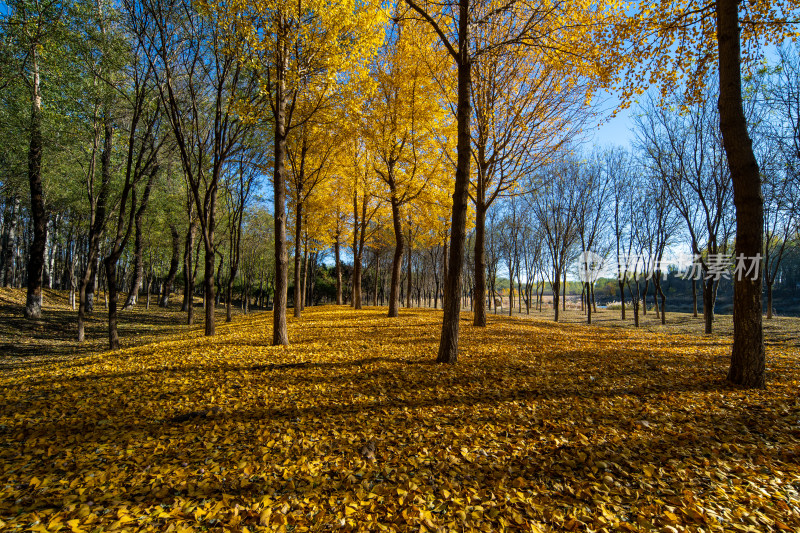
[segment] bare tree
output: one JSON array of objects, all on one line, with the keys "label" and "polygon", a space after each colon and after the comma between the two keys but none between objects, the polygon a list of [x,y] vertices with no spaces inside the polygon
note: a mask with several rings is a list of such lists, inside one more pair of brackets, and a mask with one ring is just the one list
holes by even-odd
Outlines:
[{"label": "bare tree", "polygon": [[541,186],[528,200],[531,209],[541,229],[548,252],[551,269],[548,274],[553,296],[554,320],[559,321],[559,299],[562,286],[562,276],[566,275],[569,262],[572,256],[571,249],[579,237],[578,233],[576,212],[581,200],[580,179],[580,163],[566,154],[563,160],[543,168],[537,176]]},{"label": "bare tree", "polygon": [[709,94],[702,102],[692,105],[685,115],[679,115],[651,102],[645,107],[645,113],[637,117],[637,129],[638,141],[648,168],[663,179],[672,202],[686,224],[693,254],[701,266],[704,278],[703,294],[705,333],[712,333],[716,293],[720,278],[720,266],[725,263],[730,249],[733,224],[731,175],[726,160],[718,127],[717,111],[713,104],[713,97]]}]

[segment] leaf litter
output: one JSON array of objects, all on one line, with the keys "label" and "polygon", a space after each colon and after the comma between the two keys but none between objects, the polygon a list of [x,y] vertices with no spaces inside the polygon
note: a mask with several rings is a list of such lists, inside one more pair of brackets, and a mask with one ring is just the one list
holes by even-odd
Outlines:
[{"label": "leaf litter", "polygon": [[218,336],[206,339],[189,333],[127,350],[5,370],[0,381],[0,529],[36,531],[470,531],[800,531],[800,400],[798,396],[798,346],[778,344],[767,346],[769,388],[764,391],[736,390],[724,382],[729,343],[697,336],[557,324],[545,321],[493,317],[485,330],[462,324],[459,363],[454,366],[435,365],[441,310],[404,310],[399,319],[385,318],[383,310],[328,307],[308,308],[302,318],[290,321],[290,347],[271,347],[271,314],[252,315],[218,327]]}]

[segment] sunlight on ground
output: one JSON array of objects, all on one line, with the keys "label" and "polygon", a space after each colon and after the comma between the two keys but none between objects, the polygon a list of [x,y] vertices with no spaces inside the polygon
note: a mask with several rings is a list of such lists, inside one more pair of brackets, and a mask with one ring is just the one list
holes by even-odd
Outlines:
[{"label": "sunlight on ground", "polygon": [[219,327],[217,338],[197,338],[195,334],[117,352],[6,368],[0,381],[0,528],[42,531],[98,531],[113,528],[165,530],[262,531],[374,530],[691,531],[796,531],[800,526],[800,404],[797,379],[800,349],[778,343],[767,347],[768,391],[737,391],[724,384],[730,347],[718,339],[494,317],[486,330],[474,329],[463,315],[460,362],[453,367],[434,364],[442,311],[402,310],[400,319],[384,318],[384,310],[329,307],[307,309],[303,318],[290,322],[290,348],[270,347],[272,314],[253,315]]}]

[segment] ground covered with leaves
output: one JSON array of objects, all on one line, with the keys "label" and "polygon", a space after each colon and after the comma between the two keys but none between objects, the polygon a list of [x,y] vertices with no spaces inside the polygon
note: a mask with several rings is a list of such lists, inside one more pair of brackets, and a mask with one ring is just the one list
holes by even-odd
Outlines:
[{"label": "ground covered with leaves", "polygon": [[738,391],[724,384],[730,346],[716,338],[493,317],[485,330],[474,328],[463,315],[460,362],[454,366],[434,365],[442,311],[404,309],[399,319],[384,318],[385,309],[307,308],[304,317],[290,322],[290,348],[271,347],[271,314],[252,315],[218,327],[216,338],[197,337],[196,332],[117,352],[5,367],[0,380],[0,530],[95,531],[110,529],[173,531],[481,530],[576,531],[800,531],[800,348],[788,343],[768,344],[768,391]]}]

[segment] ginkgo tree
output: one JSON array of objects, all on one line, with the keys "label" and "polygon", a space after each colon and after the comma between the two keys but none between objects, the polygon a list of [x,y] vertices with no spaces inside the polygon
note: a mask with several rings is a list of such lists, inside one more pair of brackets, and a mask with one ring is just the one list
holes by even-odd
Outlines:
[{"label": "ginkgo tree", "polygon": [[[579,134],[580,128],[591,115],[588,105],[593,86],[587,72],[596,75],[602,73],[602,69],[593,69],[580,57],[565,61],[562,56],[533,46],[510,53],[489,50],[474,63],[472,72],[473,110],[473,154],[476,170],[470,195],[475,205],[475,280],[474,326],[486,326],[486,286],[485,225],[487,211],[497,199],[523,192],[530,184],[519,187],[519,183],[548,161],[563,144]],[[475,40],[490,45],[495,36],[477,29]]]},{"label": "ginkgo tree", "polygon": [[[457,361],[460,312],[461,272],[464,259],[464,249],[471,163],[472,67],[482,56],[492,53],[516,53],[531,47],[549,51],[556,56],[586,58],[584,73],[600,82],[606,82],[613,71],[618,42],[604,43],[598,37],[605,32],[605,27],[623,16],[623,7],[613,1],[587,2],[552,2],[548,0],[465,0],[438,2],[427,0],[405,0],[411,18],[424,21],[438,37],[441,45],[454,62],[456,77],[457,158],[451,221],[451,237],[445,295],[444,317],[437,362],[453,364]],[[493,37],[483,43],[475,39],[473,33],[477,27]]]},{"label": "ginkgo tree", "polygon": [[408,204],[420,197],[432,180],[440,179],[443,174],[437,167],[442,155],[437,131],[447,127],[448,114],[439,95],[438,87],[421,55],[430,52],[430,37],[413,25],[400,22],[396,25],[394,34],[374,63],[374,73],[376,87],[373,97],[365,103],[363,135],[374,157],[373,169],[386,188],[386,199],[391,209],[394,244],[388,317],[398,317],[401,267],[405,243],[403,226]]},{"label": "ginkgo tree", "polygon": [[[356,2],[344,0],[311,0],[304,2],[291,2],[284,0],[235,0],[231,2],[215,2],[215,8],[225,14],[229,28],[245,37],[256,56],[254,65],[260,75],[262,93],[266,96],[267,104],[250,110],[254,120],[266,118],[272,122],[274,158],[273,181],[276,273],[273,321],[273,345],[285,345],[289,343],[286,318],[288,279],[288,257],[286,231],[287,136],[294,129],[312,119],[318,109],[323,108],[339,83],[346,83],[349,78],[358,78],[366,74],[365,63],[382,42],[385,13],[377,1]],[[308,102],[301,113],[297,112],[299,102]]]}]

